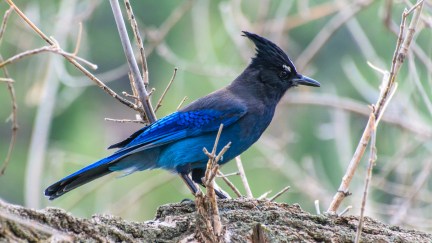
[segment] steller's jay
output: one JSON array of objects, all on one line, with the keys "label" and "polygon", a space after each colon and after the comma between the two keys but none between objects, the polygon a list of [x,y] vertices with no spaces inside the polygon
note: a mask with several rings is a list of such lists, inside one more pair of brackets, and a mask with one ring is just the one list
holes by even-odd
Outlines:
[{"label": "steller's jay", "polygon": [[[203,185],[201,179],[204,175],[208,158],[203,152],[203,147],[212,148],[221,122],[224,127],[218,144],[224,145],[232,141],[231,147],[224,155],[219,163],[224,164],[240,154],[257,141],[272,120],[276,106],[286,91],[290,88],[299,85],[303,85],[319,87],[320,83],[310,78],[299,74],[292,62],[282,49],[267,39],[255,34],[244,31],[244,35],[256,45],[256,55],[246,69],[229,85],[195,101],[182,109],[158,120],[152,124],[139,130],[123,141],[110,146],[109,148],[121,148],[114,153],[64,178],[45,189],[45,194],[51,200],[56,198],[86,183],[115,171],[122,171],[127,174],[148,169],[162,168],[179,174],[194,194],[198,190],[193,182]],[[226,198],[222,192],[215,191],[220,198]]]}]

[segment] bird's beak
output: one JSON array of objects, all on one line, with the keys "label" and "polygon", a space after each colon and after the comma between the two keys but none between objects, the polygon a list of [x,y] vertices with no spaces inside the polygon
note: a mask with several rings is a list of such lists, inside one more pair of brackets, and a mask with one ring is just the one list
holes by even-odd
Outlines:
[{"label": "bird's beak", "polygon": [[305,76],[298,74],[297,78],[293,79],[292,81],[297,85],[303,85],[307,86],[320,87],[320,83],[313,79],[306,76]]}]

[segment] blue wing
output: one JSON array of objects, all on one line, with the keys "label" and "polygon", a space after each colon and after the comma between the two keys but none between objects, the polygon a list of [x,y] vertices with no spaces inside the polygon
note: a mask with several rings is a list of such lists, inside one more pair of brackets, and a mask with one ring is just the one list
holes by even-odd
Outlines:
[{"label": "blue wing", "polygon": [[[110,147],[123,147],[111,155],[102,159],[64,178],[50,186],[45,191],[45,195],[50,197],[51,200],[56,198],[71,190],[97,178],[110,173],[113,171],[127,169],[131,167],[134,168],[127,173],[130,173],[137,169],[143,169],[150,168],[154,165],[155,161],[146,161],[145,155],[152,157],[151,152],[144,154],[140,154],[141,168],[136,167],[136,162],[133,157],[131,161],[126,160],[134,155],[133,154],[143,150],[153,148],[174,142],[187,137],[199,136],[201,134],[218,130],[221,123],[225,126],[229,126],[246,114],[246,109],[243,107],[224,110],[208,109],[189,111],[181,111],[173,113],[138,131],[133,134],[127,139]],[[115,163],[120,161],[122,164]]]},{"label": "blue wing", "polygon": [[221,123],[226,127],[238,120],[247,113],[244,107],[230,109],[226,110],[207,109],[190,111],[181,111],[173,113],[140,130],[124,141],[110,147],[122,145],[124,147],[114,153],[119,154],[123,156],[140,151],[160,146],[174,142],[187,137],[199,136],[201,134],[208,132],[217,131]]}]

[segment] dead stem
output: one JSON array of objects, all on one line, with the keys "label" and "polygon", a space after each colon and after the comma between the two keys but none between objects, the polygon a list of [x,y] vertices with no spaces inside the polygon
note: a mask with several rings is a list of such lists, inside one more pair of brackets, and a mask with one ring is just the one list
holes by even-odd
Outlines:
[{"label": "dead stem", "polygon": [[372,170],[375,164],[376,158],[377,158],[376,143],[376,129],[375,122],[376,122],[374,114],[374,108],[372,105],[371,117],[370,122],[371,120],[370,128],[371,126],[371,137],[370,152],[369,161],[366,174],[365,181],[364,190],[362,199],[360,216],[356,234],[355,241],[356,243],[360,242],[362,229],[363,227],[365,209],[367,198],[369,190],[370,182],[372,178]]},{"label": "dead stem", "polygon": [[[418,4],[413,12],[413,16],[409,28],[408,33],[404,36],[404,25],[407,17],[406,10],[402,15],[402,21],[398,40],[394,54],[390,74],[387,80],[383,80],[382,83],[386,85],[382,87],[381,93],[375,106],[374,115],[373,119],[377,118],[373,128],[371,126],[372,120],[371,122],[372,116],[370,118],[354,154],[353,158],[352,158],[338,190],[333,199],[327,211],[327,212],[335,214],[341,203],[346,196],[351,181],[364,153],[371,136],[372,130],[378,126],[380,118],[396,89],[395,80],[399,70],[406,56],[418,22],[422,7],[422,4]],[[417,2],[423,2],[422,0]]]},{"label": "dead stem", "polygon": [[[6,157],[0,167],[0,176],[4,174],[9,163],[11,158],[12,152],[14,148],[16,142],[18,126],[17,115],[17,105],[15,91],[13,84],[13,82],[6,82],[11,99],[12,109],[11,114],[12,128],[12,132],[10,141],[9,146]],[[3,67],[3,72],[6,79],[11,79],[7,70],[6,67]],[[0,54],[0,61],[2,61],[3,60]]]},{"label": "dead stem", "polygon": [[[81,65],[73,58],[64,54],[65,59],[68,61],[91,80],[99,87],[111,96],[116,99],[123,104],[136,111],[142,112],[142,108],[121,97],[117,93],[112,90],[85,68]],[[55,45],[54,41],[44,34],[25,14],[16,6],[12,0],[6,0],[8,3],[15,11],[29,26],[32,29],[45,41],[50,45],[53,46]]]},{"label": "dead stem", "polygon": [[162,102],[165,96],[173,83],[173,82],[175,79],[178,68],[176,67],[175,66],[173,74],[169,82],[161,96],[158,101],[156,107],[154,111],[156,113],[158,109],[162,106]]},{"label": "dead stem", "polygon": [[233,191],[237,196],[238,197],[242,197],[242,195],[238,189],[236,187],[227,177],[233,175],[239,175],[238,171],[237,173],[227,174],[223,174],[222,172],[218,171],[219,177],[222,178],[222,179]]},{"label": "dead stem", "polygon": [[184,103],[188,98],[186,95],[181,101],[177,107],[176,110],[177,111],[181,108]]},{"label": "dead stem", "polygon": [[273,196],[274,197],[272,197],[268,200],[272,202],[274,201],[284,193],[288,191],[290,188],[290,186],[287,186],[284,188]]},{"label": "dead stem", "polygon": [[144,46],[143,43],[136,20],[132,7],[129,1],[130,0],[124,0],[125,6],[132,29],[134,34],[135,40],[139,50],[140,57],[141,63],[142,77],[144,85],[146,89],[149,84],[149,79],[147,63]]},{"label": "dead stem", "polygon": [[110,3],[116,23],[123,48],[133,79],[135,87],[143,109],[140,113],[143,120],[148,119],[148,123],[152,123],[156,121],[156,116],[152,107],[149,97],[148,93],[144,84],[144,82],[139,70],[138,65],[134,56],[133,51],[128,35],[125,24],[119,4],[118,0],[110,0]]},{"label": "dead stem", "polygon": [[246,192],[246,196],[249,198],[253,198],[253,195],[247,179],[242,163],[241,158],[242,157],[238,156],[235,158],[236,162],[240,175],[242,182],[244,186]]}]

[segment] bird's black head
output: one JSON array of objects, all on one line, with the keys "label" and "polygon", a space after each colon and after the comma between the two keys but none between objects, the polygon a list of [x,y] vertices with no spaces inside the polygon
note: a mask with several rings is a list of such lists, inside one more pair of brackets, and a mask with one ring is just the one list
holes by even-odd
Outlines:
[{"label": "bird's black head", "polygon": [[316,81],[298,73],[294,65],[285,52],[275,44],[269,40],[256,34],[244,31],[243,30],[244,35],[254,43],[256,47],[256,56],[252,58],[252,61],[249,67],[250,68],[259,70],[259,78],[265,85],[274,87],[282,92],[282,94],[289,88],[293,86],[302,85],[319,87],[321,85]]}]

